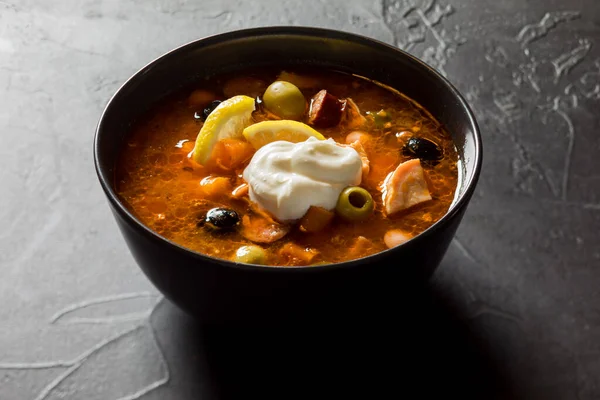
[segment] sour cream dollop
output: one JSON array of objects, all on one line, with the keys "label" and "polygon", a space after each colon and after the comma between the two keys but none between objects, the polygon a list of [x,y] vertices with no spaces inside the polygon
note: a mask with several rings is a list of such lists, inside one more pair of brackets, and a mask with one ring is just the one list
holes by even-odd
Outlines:
[{"label": "sour cream dollop", "polygon": [[250,199],[282,221],[297,220],[305,214],[311,206],[318,206],[330,210],[335,208],[340,193],[346,187],[361,184],[362,162],[360,156],[353,148],[337,144],[333,139],[321,140],[312,137],[303,142],[295,143],[284,141],[272,142],[262,147],[256,152],[243,173],[243,178],[249,185],[249,193]]}]

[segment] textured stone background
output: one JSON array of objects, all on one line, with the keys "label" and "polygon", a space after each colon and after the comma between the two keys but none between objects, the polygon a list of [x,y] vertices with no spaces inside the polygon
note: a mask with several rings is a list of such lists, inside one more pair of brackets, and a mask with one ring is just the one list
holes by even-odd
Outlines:
[{"label": "textured stone background", "polygon": [[[600,3],[596,0],[534,0],[318,1],[50,0],[1,0],[0,9],[0,303],[0,399],[194,399],[266,397],[340,398],[362,391],[371,392],[366,398],[396,397],[408,390],[419,390],[418,399],[455,393],[465,398],[600,399],[600,163],[597,158],[600,147]],[[149,61],[176,46],[212,33],[263,25],[297,25],[331,27],[367,35],[403,47],[438,68],[467,96],[478,116],[485,144],[484,172],[464,222],[428,293],[414,300],[414,307],[382,320],[355,318],[327,325],[228,332],[205,331],[161,299],[134,264],[114,224],[94,172],[91,152],[94,127],[106,102],[121,83]]]}]

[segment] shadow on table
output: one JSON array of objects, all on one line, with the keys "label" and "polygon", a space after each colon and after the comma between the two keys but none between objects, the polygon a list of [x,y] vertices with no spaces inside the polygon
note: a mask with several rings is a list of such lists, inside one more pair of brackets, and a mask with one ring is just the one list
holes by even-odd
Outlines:
[{"label": "shadow on table", "polygon": [[351,305],[348,312],[328,312],[300,320],[291,320],[271,325],[224,327],[203,327],[169,303],[165,301],[151,319],[159,342],[164,351],[171,373],[171,383],[165,389],[165,398],[192,399],[302,398],[306,399],[323,398],[336,399],[352,397],[374,398],[445,398],[449,395],[458,395],[462,399],[476,399],[515,398],[507,391],[507,382],[489,355],[491,351],[469,327],[462,312],[453,301],[434,287],[429,286],[395,298],[378,299],[378,306],[364,303]]}]

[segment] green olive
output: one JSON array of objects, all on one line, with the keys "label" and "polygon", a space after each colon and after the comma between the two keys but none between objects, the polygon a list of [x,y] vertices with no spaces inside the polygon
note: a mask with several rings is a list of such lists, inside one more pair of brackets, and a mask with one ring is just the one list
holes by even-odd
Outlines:
[{"label": "green olive", "polygon": [[306,101],[303,94],[298,87],[291,83],[284,81],[274,81],[265,91],[263,97],[263,101],[267,109],[283,119],[299,119],[304,115],[306,108]]},{"label": "green olive", "polygon": [[247,245],[245,246],[241,246],[236,252],[233,261],[241,263],[253,264],[257,264],[264,265],[267,260],[267,255],[264,249],[258,246],[252,245]]},{"label": "green olive", "polygon": [[360,187],[355,186],[351,187],[348,187],[343,190],[340,195],[336,207],[336,211],[338,215],[347,220],[354,221],[364,220],[372,214],[374,210],[374,204],[372,196],[368,191]]}]

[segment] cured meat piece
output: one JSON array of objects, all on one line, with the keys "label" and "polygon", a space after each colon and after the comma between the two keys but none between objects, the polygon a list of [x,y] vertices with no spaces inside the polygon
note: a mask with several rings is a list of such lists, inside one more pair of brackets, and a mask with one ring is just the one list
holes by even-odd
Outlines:
[{"label": "cured meat piece", "polygon": [[323,89],[314,96],[311,101],[309,113],[308,123],[316,127],[323,128],[332,127],[338,125],[341,119],[345,103],[340,101],[338,98],[328,93],[327,90]]}]

